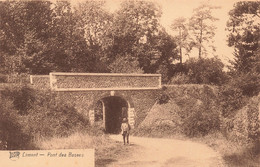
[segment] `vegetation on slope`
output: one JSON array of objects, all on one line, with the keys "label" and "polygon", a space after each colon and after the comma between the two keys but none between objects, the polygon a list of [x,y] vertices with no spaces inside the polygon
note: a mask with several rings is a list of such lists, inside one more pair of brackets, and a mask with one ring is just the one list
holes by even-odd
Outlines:
[{"label": "vegetation on slope", "polygon": [[[1,91],[1,101],[0,105],[1,111],[1,123],[0,130],[2,138],[1,141],[6,145],[1,149],[30,149],[23,144],[27,143],[31,143],[35,140],[39,138],[50,137],[61,137],[68,136],[78,131],[82,131],[86,130],[89,125],[88,120],[78,113],[74,107],[69,105],[62,101],[57,98],[56,94],[48,91],[37,91],[27,86],[12,86]],[[25,137],[19,137],[18,133],[21,136],[27,136]]]}]

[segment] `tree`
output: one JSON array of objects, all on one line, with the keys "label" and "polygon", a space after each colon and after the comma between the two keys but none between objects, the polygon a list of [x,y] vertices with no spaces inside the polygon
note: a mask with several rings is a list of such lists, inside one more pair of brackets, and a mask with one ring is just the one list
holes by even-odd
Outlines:
[{"label": "tree", "polygon": [[52,36],[49,38],[48,43],[50,50],[50,61],[53,62],[53,66],[52,71],[63,71],[70,72],[68,71],[79,72],[84,72],[89,71],[90,73],[91,67],[91,63],[90,58],[91,60],[92,55],[89,48],[87,47],[85,38],[82,30],[78,28],[78,23],[80,20],[76,12],[76,9],[73,10],[71,4],[65,1],[59,1],[54,4],[53,3],[52,23],[51,27],[52,31],[51,32]]},{"label": "tree", "polygon": [[169,68],[173,60],[177,58],[175,51],[176,46],[174,41],[159,24],[161,13],[161,8],[152,2],[144,1],[123,1],[121,7],[116,13],[112,14],[106,11],[103,6],[105,2],[101,1],[88,1],[80,4],[73,9],[69,2],[61,1],[53,3],[49,2],[23,1],[7,1],[0,4],[0,51],[1,55],[0,59],[4,61],[3,65],[12,72],[38,74],[47,74],[51,71],[56,71],[97,72],[102,72],[119,71],[123,69],[116,70],[115,67],[121,68],[119,64],[125,64],[129,63],[127,69],[131,69],[138,72],[151,73],[162,71],[169,76]]},{"label": "tree", "polygon": [[157,37],[155,38],[154,42],[158,43],[156,44],[154,44],[155,49],[157,49],[159,54],[158,53],[159,57],[153,66],[151,66],[152,71],[153,70],[157,70],[154,72],[159,73],[163,74],[162,75],[162,82],[167,83],[172,76],[171,72],[172,70],[172,62],[176,59],[178,55],[177,54],[175,41],[164,29],[160,31]]},{"label": "tree", "polygon": [[121,56],[123,55],[118,55],[113,63],[110,64],[108,68],[109,68],[112,73],[143,73],[143,71],[140,67],[139,62],[133,57],[129,55]]},{"label": "tree", "polygon": [[158,33],[159,25],[159,19],[161,15],[161,9],[152,2],[142,1],[123,1],[120,8],[115,15],[114,22],[114,32],[113,36],[114,40],[114,47],[117,48],[115,51],[120,52],[125,52],[130,53],[133,55],[135,54],[135,50],[133,50],[133,47],[149,42],[150,38],[154,35]]},{"label": "tree", "polygon": [[228,42],[229,46],[233,46],[235,49],[234,53],[235,59],[232,63],[235,70],[239,73],[246,73],[253,69],[258,64],[257,62],[258,60],[257,55],[259,47],[260,35],[260,1],[244,1],[242,2],[237,2],[234,7],[229,13],[230,17],[227,23],[227,29],[229,32],[228,38]]},{"label": "tree", "polygon": [[75,20],[73,15],[72,8],[70,3],[65,1],[57,1],[57,2],[53,4],[52,18],[51,31],[52,36],[48,39],[48,48],[50,48],[50,60],[53,64],[52,70],[55,71],[72,71],[70,70],[74,67],[75,59],[75,50],[74,46],[77,44],[80,46],[78,42],[75,37],[74,31],[75,27]]},{"label": "tree", "polygon": [[[48,55],[46,52],[46,47],[47,40],[51,34],[50,35],[51,12],[51,3],[46,1],[38,2],[32,1],[24,2],[20,1],[16,1],[12,2],[7,1],[5,2],[1,2],[0,9],[1,7],[0,19],[1,45],[0,49],[4,54],[5,64],[10,64],[8,65],[14,69],[9,72],[32,72],[31,68],[35,68],[34,71],[40,70],[38,71],[45,71],[41,68],[46,65],[44,61]],[[41,61],[41,63],[36,65],[36,66],[31,64],[36,58],[38,62]],[[13,64],[7,63],[9,62]],[[43,64],[43,66],[40,65]]]},{"label": "tree", "polygon": [[221,61],[221,60],[215,57],[213,58],[201,58],[199,59],[191,58],[187,61],[185,63],[186,67],[188,70],[188,75],[192,83],[201,84],[209,84],[220,85],[224,83],[225,83],[226,78],[226,74],[223,71],[224,64]]},{"label": "tree", "polygon": [[132,59],[138,60],[140,68],[146,73],[155,73],[158,69],[160,65],[163,61],[169,62],[175,56],[173,52],[176,46],[171,38],[160,25],[159,20],[161,16],[161,10],[159,6],[152,2],[146,1],[123,1],[120,9],[116,12],[113,24],[114,26],[111,36],[113,40],[113,45],[111,51],[110,58],[111,62],[115,61],[115,55],[127,56],[131,55]]},{"label": "tree", "polygon": [[179,48],[179,54],[180,64],[182,64],[183,54],[183,49],[185,49],[187,54],[190,50],[191,49],[189,45],[190,45],[190,40],[188,32],[188,26],[186,22],[186,18],[181,17],[174,20],[171,26],[171,29],[177,33],[176,37],[175,35],[175,40],[177,45]]},{"label": "tree", "polygon": [[104,8],[105,1],[87,1],[83,3],[80,3],[76,9],[75,13],[76,17],[79,17],[77,21],[77,29],[78,31],[83,33],[88,47],[92,50],[95,50],[96,47],[100,47],[100,50],[106,44],[105,41],[108,42],[107,39],[107,34],[110,30],[111,32],[112,19],[112,15],[107,11]]},{"label": "tree", "polygon": [[47,48],[47,44],[43,42],[43,41],[36,37],[36,33],[33,31],[26,31],[24,35],[24,41],[18,49],[17,48],[16,55],[20,57],[20,61],[16,64],[17,71],[21,73],[42,74],[48,74],[51,70],[53,65],[52,64],[49,60],[49,49]]},{"label": "tree", "polygon": [[198,7],[199,8],[194,9],[193,14],[189,21],[189,27],[193,41],[192,43],[193,47],[197,48],[199,52],[198,56],[199,56],[200,59],[203,55],[207,55],[208,49],[207,50],[208,47],[215,51],[215,48],[213,44],[213,37],[215,36],[215,32],[216,28],[212,23],[213,22],[218,20],[218,19],[212,16],[212,11],[213,9],[217,9],[219,7],[212,6],[205,4],[202,5]]},{"label": "tree", "polygon": [[109,64],[107,55],[111,52],[111,48],[113,40],[112,40],[111,36],[112,27],[113,15],[108,12],[104,7],[105,1],[88,1],[79,4],[75,9],[75,18],[77,19],[76,26],[76,30],[78,34],[82,34],[85,41],[86,47],[89,53],[90,54],[83,56],[78,56],[81,60],[85,60],[83,64],[87,64],[85,71],[94,72],[107,72],[107,68],[105,64]]}]

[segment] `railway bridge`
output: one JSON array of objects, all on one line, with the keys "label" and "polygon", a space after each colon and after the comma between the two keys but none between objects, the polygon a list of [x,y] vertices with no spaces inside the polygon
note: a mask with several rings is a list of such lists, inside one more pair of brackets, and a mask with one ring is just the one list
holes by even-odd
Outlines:
[{"label": "railway bridge", "polygon": [[130,124],[133,128],[139,124],[145,117],[148,112],[155,102],[160,93],[161,87],[161,74],[130,74],[108,73],[75,73],[53,72],[48,75],[30,75],[30,83],[37,89],[49,89],[52,91],[57,92],[59,98],[73,105],[77,110],[88,118],[91,124],[101,123],[107,133],[119,133],[121,122],[123,118],[128,118]]}]

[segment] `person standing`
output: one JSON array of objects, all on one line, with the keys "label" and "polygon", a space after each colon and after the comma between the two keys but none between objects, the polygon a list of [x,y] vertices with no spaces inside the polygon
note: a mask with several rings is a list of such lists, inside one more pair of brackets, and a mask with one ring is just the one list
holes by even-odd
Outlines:
[{"label": "person standing", "polygon": [[124,144],[124,146],[126,141],[124,140],[127,140],[127,144],[129,144],[129,136],[131,128],[128,122],[127,118],[123,118],[123,120],[121,126],[121,131],[123,138]]}]

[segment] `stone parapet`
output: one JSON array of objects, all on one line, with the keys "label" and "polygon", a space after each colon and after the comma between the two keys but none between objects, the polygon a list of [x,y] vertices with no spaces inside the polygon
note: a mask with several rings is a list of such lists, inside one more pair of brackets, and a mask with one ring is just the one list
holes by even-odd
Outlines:
[{"label": "stone parapet", "polygon": [[138,90],[157,89],[161,88],[161,74],[129,74],[107,73],[50,73],[50,82],[52,90],[61,91],[73,91],[96,90]]}]

